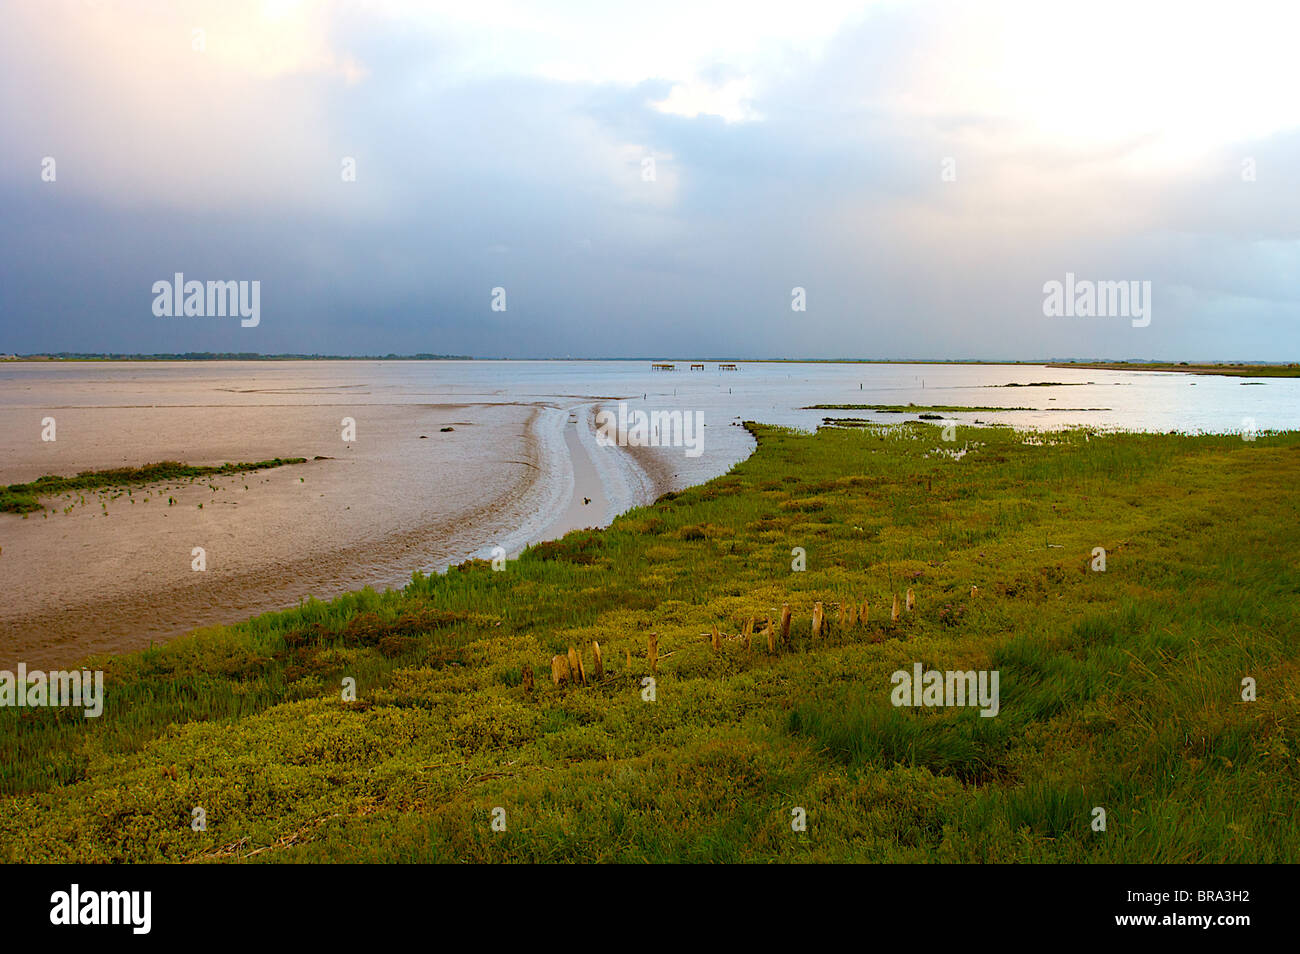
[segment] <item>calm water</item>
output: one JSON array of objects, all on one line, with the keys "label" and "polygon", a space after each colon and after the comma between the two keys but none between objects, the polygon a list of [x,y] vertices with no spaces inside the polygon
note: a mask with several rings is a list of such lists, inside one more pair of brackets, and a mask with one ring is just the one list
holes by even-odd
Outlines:
[{"label": "calm water", "polygon": [[[752,452],[752,439],[737,423],[747,419],[814,429],[824,416],[872,413],[803,410],[809,404],[919,404],[1026,407],[1034,410],[950,415],[959,422],[992,421],[1045,429],[1081,425],[1159,431],[1240,431],[1249,418],[1259,430],[1300,428],[1300,381],[1065,369],[1025,366],[744,364],[736,371],[689,371],[689,360],[661,373],[638,362],[272,362],[0,364],[0,482],[173,459],[202,465],[300,455],[311,463],[240,477],[136,491],[129,496],[80,495],[48,501],[45,514],[0,516],[0,663],[74,661],[87,652],[133,648],[192,629],[360,587],[400,585],[414,569],[432,570],[499,546],[509,552],[576,526],[597,526],[664,491],[715,477]],[[596,444],[590,424],[594,414],[623,400],[631,410],[676,410],[703,415],[703,454],[691,458],[680,446],[635,454]],[[45,417],[56,418],[56,441],[40,440]],[[193,547],[205,548],[207,570],[192,570]],[[1070,386],[1009,388],[1000,385],[1046,381]],[[343,418],[355,420],[356,439],[344,441]]]}]

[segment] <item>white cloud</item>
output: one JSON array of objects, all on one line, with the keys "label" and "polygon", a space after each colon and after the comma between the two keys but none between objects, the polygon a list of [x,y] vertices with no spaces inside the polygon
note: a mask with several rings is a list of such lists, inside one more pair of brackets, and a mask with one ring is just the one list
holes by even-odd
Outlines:
[{"label": "white cloud", "polygon": [[692,118],[702,115],[718,116],[728,122],[752,121],[761,119],[762,115],[753,108],[753,81],[747,78],[739,78],[720,84],[713,84],[698,80],[674,85],[666,98],[651,105],[662,112]]}]

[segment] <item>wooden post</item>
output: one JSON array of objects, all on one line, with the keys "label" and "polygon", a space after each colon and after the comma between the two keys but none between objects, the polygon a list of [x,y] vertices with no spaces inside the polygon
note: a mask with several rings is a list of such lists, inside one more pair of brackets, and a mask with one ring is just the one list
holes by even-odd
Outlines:
[{"label": "wooden post", "polygon": [[859,624],[865,627],[868,623],[869,617],[869,605],[868,601],[863,601],[860,608],[859,617]]},{"label": "wooden post", "polygon": [[776,654],[776,631],[770,619],[765,628],[765,632],[767,639],[768,652],[771,654]]},{"label": "wooden post", "polygon": [[522,675],[521,683],[525,693],[531,694],[534,687],[534,673],[531,665],[525,664],[522,670]]},{"label": "wooden post", "polygon": [[900,606],[897,594],[894,594],[892,607],[891,618],[891,623],[897,623],[900,615]]},{"label": "wooden post", "polygon": [[567,656],[555,655],[551,660],[553,681],[556,686],[568,681],[570,677],[570,671],[569,662]]},{"label": "wooden post", "polygon": [[580,653],[574,647],[570,646],[568,652],[568,660],[571,672],[571,677],[576,685],[580,680],[584,685],[586,681]]},{"label": "wooden post", "polygon": [[594,640],[592,645],[593,659],[593,679],[598,680],[603,679],[604,671],[602,653],[598,642]]},{"label": "wooden post", "polygon": [[650,667],[652,672],[657,673],[658,645],[658,638],[657,634],[650,633],[648,637],[648,656]]},{"label": "wooden post", "polygon": [[780,620],[780,635],[782,642],[788,643],[790,634],[791,614],[789,603],[783,604]]},{"label": "wooden post", "polygon": [[822,632],[824,615],[822,602],[818,601],[814,605],[812,617],[811,632],[812,638],[816,639],[820,637]]},{"label": "wooden post", "polygon": [[712,648],[716,653],[720,648],[721,636],[718,625],[714,622],[712,629]]},{"label": "wooden post", "polygon": [[845,628],[847,616],[846,606],[842,601],[838,605],[838,627],[841,632]]},{"label": "wooden post", "polygon": [[908,588],[906,594],[906,608],[909,613],[913,611],[915,607],[915,596],[912,588]]}]

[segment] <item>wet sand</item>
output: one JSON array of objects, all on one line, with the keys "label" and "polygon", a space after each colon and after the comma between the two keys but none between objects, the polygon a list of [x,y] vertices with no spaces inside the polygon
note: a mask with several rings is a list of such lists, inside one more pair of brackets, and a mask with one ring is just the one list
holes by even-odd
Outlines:
[{"label": "wet sand", "polygon": [[563,511],[556,514],[554,521],[545,529],[543,538],[547,539],[559,537],[574,529],[603,526],[606,522],[603,518],[610,501],[595,464],[580,437],[579,429],[586,425],[583,420],[567,422],[564,429],[565,442],[574,477],[572,492]]},{"label": "wet sand", "polygon": [[[72,665],[90,654],[132,651],[205,626],[233,622],[292,605],[309,596],[325,599],[365,586],[400,587],[416,569],[433,572],[472,556],[487,557],[498,544],[514,556],[529,543],[560,536],[574,528],[605,526],[615,511],[628,505],[626,484],[609,488],[594,460],[587,413],[545,404],[369,405],[357,413],[358,441],[341,443],[339,407],[297,407],[268,429],[285,433],[275,447],[252,440],[238,454],[220,425],[177,439],[166,433],[144,437],[149,424],[132,424],[140,434],[128,453],[102,448],[72,465],[40,466],[41,473],[140,464],[170,456],[199,464],[295,455],[328,458],[244,475],[133,487],[130,495],[88,492],[44,499],[47,510],[22,517],[0,513],[0,667]],[[623,457],[616,466],[647,503],[657,495],[654,482],[620,448],[607,449]],[[286,408],[222,409],[252,431],[263,432]],[[94,427],[93,408],[77,415],[63,409],[59,426]],[[188,427],[190,411],[172,412],[170,427]],[[206,570],[193,569],[193,547],[205,549]],[[204,449],[196,456],[169,442],[182,440]],[[4,473],[4,482],[33,478],[33,473]],[[200,421],[212,419],[212,411],[194,409]],[[150,409],[131,409],[133,421]]]}]

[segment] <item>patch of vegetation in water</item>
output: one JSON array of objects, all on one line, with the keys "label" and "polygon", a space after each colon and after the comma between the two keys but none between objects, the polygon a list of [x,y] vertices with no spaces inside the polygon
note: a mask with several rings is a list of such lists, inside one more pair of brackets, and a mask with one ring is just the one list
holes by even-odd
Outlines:
[{"label": "patch of vegetation in water", "polygon": [[808,406],[803,409],[850,410],[868,410],[883,413],[950,412],[1012,411],[1032,411],[1037,409],[1025,407],[966,406],[960,405],[919,405],[910,403],[905,405],[865,404],[819,404]]},{"label": "patch of vegetation in water", "polygon": [[227,463],[216,466],[193,466],[174,461],[164,461],[135,468],[117,468],[94,471],[83,471],[72,477],[46,475],[27,483],[17,483],[0,488],[0,512],[28,513],[44,509],[39,497],[81,490],[113,490],[162,481],[237,474],[305,462],[305,458],[293,457],[246,463]]},{"label": "patch of vegetation in water", "polygon": [[1042,382],[1019,383],[1013,382],[1001,385],[985,385],[985,387],[1018,388],[1027,387],[1054,387],[1077,386],[1085,386],[1094,384],[1096,382],[1063,382],[1046,381]]},{"label": "patch of vegetation in water", "polygon": [[1102,362],[1086,363],[1064,362],[1060,363],[1050,363],[1047,367],[1097,369],[1127,371],[1144,371],[1255,377],[1300,377],[1300,363],[1268,364],[1245,362],[1204,363],[1174,362]]}]

